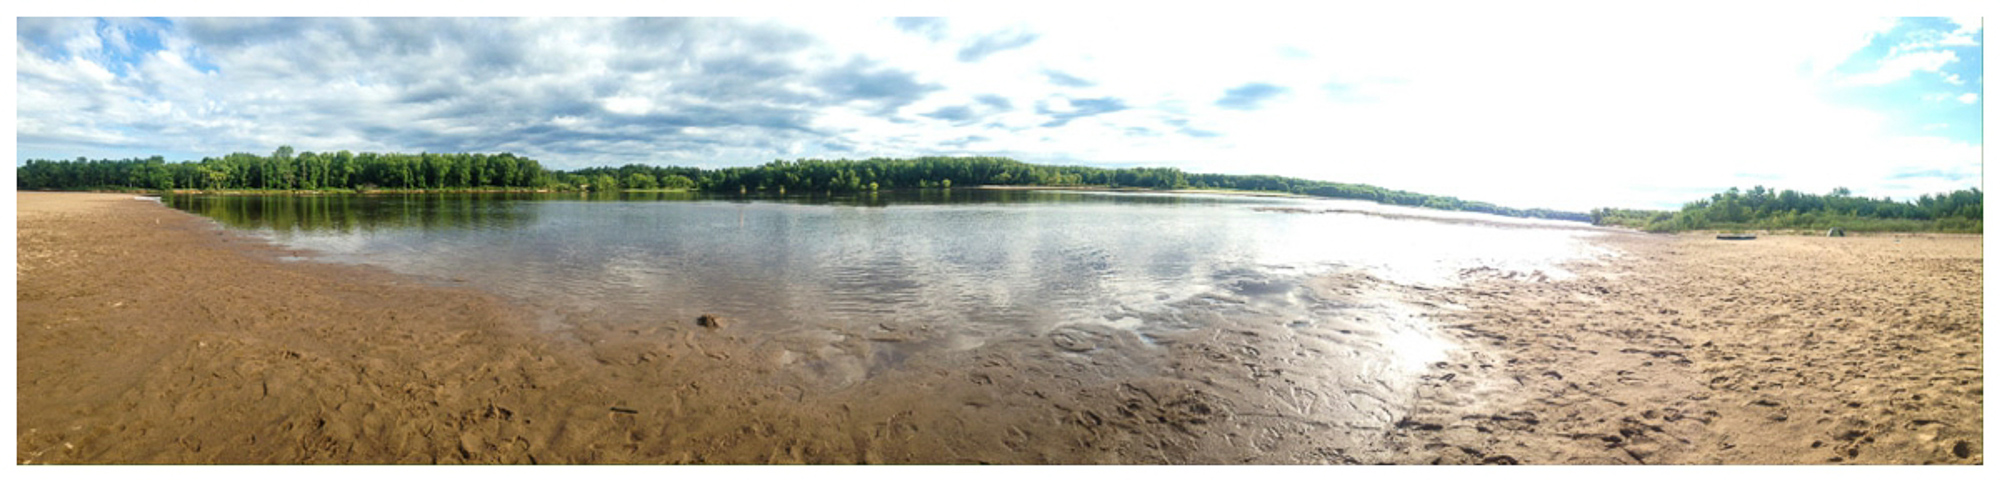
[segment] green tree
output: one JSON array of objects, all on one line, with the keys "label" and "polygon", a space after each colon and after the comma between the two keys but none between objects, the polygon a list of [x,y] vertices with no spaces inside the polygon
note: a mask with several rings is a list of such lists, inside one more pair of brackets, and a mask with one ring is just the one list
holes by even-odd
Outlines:
[{"label": "green tree", "polygon": [[600,174],[592,177],[589,186],[590,190],[595,191],[610,191],[620,189],[614,177],[607,174]]},{"label": "green tree", "polygon": [[629,189],[654,189],[658,188],[658,184],[655,178],[651,174],[635,172],[628,175],[625,179],[622,185]]}]

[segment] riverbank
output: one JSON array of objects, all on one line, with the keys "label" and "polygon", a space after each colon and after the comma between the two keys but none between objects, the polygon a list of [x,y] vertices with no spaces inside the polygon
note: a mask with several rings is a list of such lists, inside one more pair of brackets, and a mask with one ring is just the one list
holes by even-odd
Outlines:
[{"label": "riverbank", "polygon": [[1574,280],[1521,283],[1504,273],[1465,273],[1472,283],[1422,296],[1446,308],[1434,318],[1468,348],[1424,377],[1412,415],[1390,436],[1400,463],[1721,464],[1983,464],[1982,236],[1906,234],[1844,237],[1764,236],[1752,241],[1719,241],[1710,236],[1618,235],[1604,239],[1626,254],[1613,263],[1578,268]]},{"label": "riverbank", "polygon": [[[935,357],[901,357],[905,343],[951,343],[925,322],[886,322],[753,335],[725,316],[719,329],[676,320],[545,314],[447,281],[419,281],[367,267],[286,261],[290,251],[219,229],[204,219],[122,194],[20,193],[18,199],[18,463],[1536,463],[1958,463],[1982,463],[1981,238],[1961,236],[1770,237],[1748,242],[1627,234],[1601,236],[1624,257],[1576,266],[1577,278],[1557,281],[1487,269],[1461,271],[1462,287],[1400,286],[1351,272],[1311,279],[1299,299],[1330,310],[1312,324],[1259,316],[1242,308],[1190,321],[1190,329],[1145,339],[1111,326],[1064,324],[1032,338],[998,338]],[[1418,307],[1464,347],[1441,364],[1407,370],[1354,354],[1386,345],[1383,327],[1407,321],[1397,310]],[[1200,298],[1186,303],[1237,306],[1228,298]]]}]

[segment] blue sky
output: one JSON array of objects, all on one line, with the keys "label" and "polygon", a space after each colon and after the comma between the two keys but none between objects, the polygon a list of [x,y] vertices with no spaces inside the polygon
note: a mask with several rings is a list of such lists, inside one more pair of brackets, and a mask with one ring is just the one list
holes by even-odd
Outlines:
[{"label": "blue sky", "polygon": [[1371,184],[1525,207],[1669,207],[1732,186],[1762,185],[1821,192],[1843,185],[1862,195],[1903,198],[1978,185],[1982,171],[1983,30],[1978,19],[1918,18],[1745,19],[1698,15],[1584,22],[1563,18],[1361,16],[1199,19],[1182,22],[1133,22],[1110,28],[1099,18],[498,19],[28,18],[17,20],[16,159],[164,155],[176,160],[271,149],[516,152],[559,168],[639,162],[713,167],[755,164],[778,158],[1001,154],[1030,162],[1173,166],[1197,172],[1262,173]]}]

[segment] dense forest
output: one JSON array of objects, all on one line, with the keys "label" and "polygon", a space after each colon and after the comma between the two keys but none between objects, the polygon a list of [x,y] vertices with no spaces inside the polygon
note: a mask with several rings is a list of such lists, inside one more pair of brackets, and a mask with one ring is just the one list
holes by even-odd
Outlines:
[{"label": "dense forest", "polygon": [[1029,164],[1005,158],[987,157],[923,157],[914,159],[820,160],[776,161],[759,166],[703,170],[694,168],[639,165],[582,169],[568,173],[579,177],[571,183],[630,188],[671,187],[668,180],[683,186],[690,184],[704,190],[730,192],[851,192],[893,189],[986,185],[1059,186],[1099,186],[1162,189],[1223,189],[1276,192],[1332,198],[1368,200],[1387,204],[1490,213],[1509,216],[1588,221],[1588,214],[1539,209],[1518,209],[1359,184],[1347,184],[1265,175],[1189,174],[1174,168],[1104,168]]},{"label": "dense forest", "polygon": [[1837,227],[1851,231],[1906,231],[1983,232],[1983,193],[1977,188],[1921,197],[1907,202],[1853,196],[1850,190],[1841,187],[1825,195],[1806,194],[1791,190],[1775,191],[1758,186],[1746,191],[1733,188],[1708,198],[1688,203],[1678,212],[1599,208],[1590,213],[1593,224],[1631,227],[1658,232],[1693,230],[1736,230],[1755,229],[1778,230],[1821,230]]},{"label": "dense forest", "polygon": [[324,154],[309,152],[295,154],[291,147],[281,147],[268,156],[241,153],[205,158],[198,162],[169,163],[158,155],[147,159],[51,161],[31,159],[17,169],[17,184],[20,189],[103,189],[300,190],[391,188],[395,189],[438,189],[496,187],[538,187],[551,185],[552,173],[533,160],[508,154],[389,154],[337,152]]},{"label": "dense forest", "polygon": [[546,169],[532,159],[506,154],[296,153],[283,146],[268,156],[240,153],[193,162],[170,163],[157,156],[147,159],[50,161],[33,159],[17,169],[19,189],[378,190],[625,190],[688,189],[740,193],[845,193],[899,189],[989,185],[1129,187],[1151,189],[1225,189],[1275,192],[1524,217],[1588,221],[1588,214],[1540,209],[1518,209],[1359,184],[1346,184],[1267,175],[1188,174],[1175,168],[1106,168],[1030,164],[999,157],[924,157],[912,159],[822,160],[775,161],[758,166],[715,169],[634,164],[618,167],[594,167],[565,172]]},{"label": "dense forest", "polygon": [[987,185],[1125,187],[1151,189],[1221,189],[1274,192],[1503,215],[1580,221],[1652,231],[1841,228],[1856,231],[1919,231],[1982,232],[1983,194],[1978,188],[1925,196],[1906,202],[1854,196],[1844,187],[1823,196],[1757,186],[1745,192],[1736,188],[1685,205],[1678,212],[1603,208],[1586,214],[1542,209],[1520,209],[1370,186],[1264,175],[1191,174],[1172,168],[1107,168],[1030,164],[999,157],[924,157],[912,159],[820,160],[775,161],[758,166],[715,169],[635,164],[562,171],[545,169],[538,161],[510,154],[299,153],[282,146],[269,155],[239,153],[187,162],[168,162],[158,156],[145,159],[52,161],[32,160],[17,168],[19,189],[278,190],[443,190],[698,190],[729,193],[842,193]]}]

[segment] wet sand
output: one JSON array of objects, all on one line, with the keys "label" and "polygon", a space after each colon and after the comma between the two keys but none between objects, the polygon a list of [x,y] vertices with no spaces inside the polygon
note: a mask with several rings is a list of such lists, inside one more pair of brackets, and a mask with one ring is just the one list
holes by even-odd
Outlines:
[{"label": "wet sand", "polygon": [[[220,230],[212,222],[125,195],[26,193],[18,195],[18,463],[67,463],[1805,463],[1979,463],[1981,446],[1980,237],[1770,238],[1742,244],[1640,235],[1606,236],[1627,257],[1578,269],[1573,281],[1473,270],[1462,288],[1405,287],[1356,273],[1329,275],[1306,286],[1306,301],[1341,315],[1309,326],[1261,317],[1248,307],[1154,340],[1100,325],[1066,325],[1031,338],[992,341],[933,357],[901,357],[903,343],[939,343],[936,326],[886,323],[764,334],[679,320],[600,319],[584,314],[550,323],[487,293],[367,267],[282,261],[291,252]],[[1463,346],[1438,365],[1407,367],[1351,356],[1379,346],[1404,309],[1419,309]]]}]

